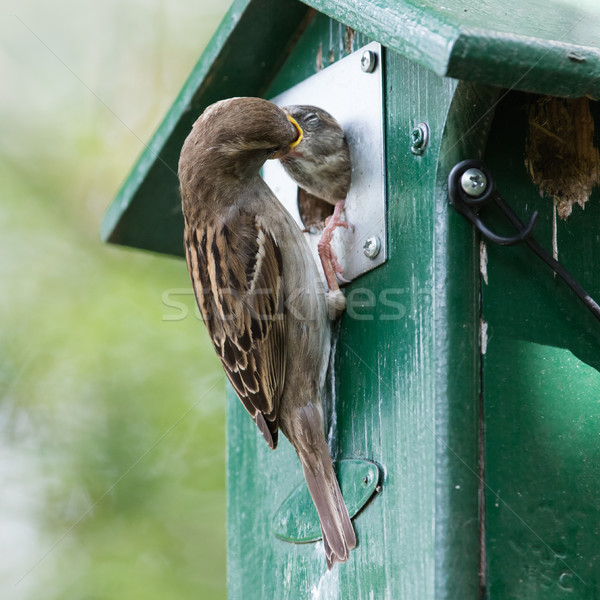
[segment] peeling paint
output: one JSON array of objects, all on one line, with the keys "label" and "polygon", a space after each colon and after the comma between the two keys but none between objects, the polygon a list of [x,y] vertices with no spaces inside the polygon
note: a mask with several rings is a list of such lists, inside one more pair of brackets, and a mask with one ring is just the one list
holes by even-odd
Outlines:
[{"label": "peeling paint", "polygon": [[[558,261],[558,233],[557,220],[558,206],[558,202],[556,198],[554,198],[553,207],[553,213],[552,236],[552,244],[553,258]],[[554,276],[556,279],[556,272],[554,272]]]},{"label": "peeling paint", "polygon": [[350,27],[346,26],[345,31],[345,51],[348,55],[354,51],[354,44],[355,30]]},{"label": "peeling paint", "polygon": [[482,239],[480,242],[480,272],[485,284],[488,285],[488,272],[487,268],[488,262],[487,247],[485,242]]},{"label": "peeling paint", "polygon": [[[330,571],[328,569],[320,578],[316,585],[313,585],[310,590],[311,594],[311,600],[328,600],[332,598],[338,598],[340,591],[339,568],[335,568]],[[321,542],[316,545],[321,558],[325,554]]]},{"label": "peeling paint", "polygon": [[316,58],[316,68],[317,72],[322,70],[323,68],[323,48],[322,44],[319,44],[319,45]]},{"label": "peeling paint", "polygon": [[481,319],[480,322],[480,349],[481,355],[485,355],[487,351],[488,337],[488,324],[485,320]]}]

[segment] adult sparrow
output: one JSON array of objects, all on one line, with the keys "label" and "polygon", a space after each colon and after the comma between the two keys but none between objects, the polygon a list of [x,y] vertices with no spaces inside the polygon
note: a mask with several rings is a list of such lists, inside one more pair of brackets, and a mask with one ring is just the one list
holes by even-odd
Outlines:
[{"label": "adult sparrow", "polygon": [[341,216],[344,206],[344,202],[351,184],[351,163],[348,143],[342,127],[328,112],[315,106],[305,105],[283,106],[284,113],[293,118],[304,134],[296,146],[280,158],[281,163],[288,174],[301,188],[310,194],[335,206],[334,213],[326,220],[326,224],[318,244],[318,250],[329,290],[339,290],[336,275],[342,279],[343,270],[330,244],[336,227],[351,227]]},{"label": "adult sparrow", "polygon": [[350,550],[356,546],[356,537],[337,481],[325,436],[321,401],[330,350],[330,326],[328,318],[328,296],[324,290],[315,264],[301,230],[258,174],[266,159],[283,156],[294,150],[303,134],[300,126],[273,103],[257,98],[233,98],[210,105],[195,123],[182,148],[178,169],[185,226],[184,242],[188,266],[196,298],[213,345],[236,392],[271,448],[276,448],[279,428],[296,450],[312,497],[319,515],[328,567],[347,560]]}]

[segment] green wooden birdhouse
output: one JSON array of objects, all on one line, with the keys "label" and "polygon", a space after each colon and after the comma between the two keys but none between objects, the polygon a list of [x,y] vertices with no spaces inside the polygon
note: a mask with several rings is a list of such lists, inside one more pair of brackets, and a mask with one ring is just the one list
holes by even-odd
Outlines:
[{"label": "green wooden birdhouse", "polygon": [[[272,453],[233,393],[227,394],[228,590],[231,599],[302,598],[439,600],[600,598],[600,308],[600,156],[600,7],[594,0],[448,0],[444,2],[393,0],[237,0],[106,215],[102,236],[109,242],[181,256],[183,224],[176,172],[180,150],[193,122],[209,103],[232,96],[260,96],[282,104],[315,104],[331,112],[344,127],[352,150],[353,181],[347,202],[347,218],[355,224],[354,232],[336,232],[338,254],[350,281],[344,288],[349,307],[335,328],[335,343],[328,385],[328,438],[359,541],[349,560],[327,571],[316,519],[295,453],[284,439]],[[301,193],[277,168],[267,164],[263,176],[301,224],[311,245],[319,238]]]}]

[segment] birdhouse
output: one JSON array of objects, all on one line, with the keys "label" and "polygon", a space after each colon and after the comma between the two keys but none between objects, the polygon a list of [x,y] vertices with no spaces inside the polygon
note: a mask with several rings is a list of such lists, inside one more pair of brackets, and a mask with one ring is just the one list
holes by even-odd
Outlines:
[{"label": "birdhouse", "polygon": [[[195,120],[210,103],[232,96],[260,96],[281,104],[314,104],[330,112],[345,128],[354,169],[345,213],[355,230],[335,232],[335,246],[346,275],[347,310],[337,324],[327,391],[329,442],[359,543],[347,562],[326,570],[318,524],[296,455],[286,440],[272,453],[232,390],[227,397],[228,585],[230,598],[550,599],[600,597],[600,310],[595,301],[600,301],[600,10],[595,2],[568,3],[558,0],[409,2],[405,0],[236,0],[159,128],[108,211],[102,229],[105,241],[183,257],[183,223],[176,172],[180,149]],[[326,209],[310,202],[276,164],[266,164],[263,177],[306,232],[307,243],[314,246]]]}]

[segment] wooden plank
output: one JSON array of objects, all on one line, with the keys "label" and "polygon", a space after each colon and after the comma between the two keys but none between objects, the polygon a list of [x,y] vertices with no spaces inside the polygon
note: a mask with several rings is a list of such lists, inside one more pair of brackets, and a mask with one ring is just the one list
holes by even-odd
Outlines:
[{"label": "wooden plank", "polygon": [[[485,400],[488,585],[490,599],[522,598],[551,600],[600,597],[600,560],[596,546],[600,533],[600,454],[597,434],[600,429],[600,325],[567,286],[524,245],[505,249],[488,243],[487,254],[488,285],[483,285],[483,317],[488,325],[483,387]],[[485,159],[496,180],[498,190],[524,221],[534,209],[541,213],[535,235],[541,244],[552,251],[554,199],[541,195],[526,169],[527,138],[530,127],[530,110],[540,98],[513,92],[499,105]],[[567,221],[558,219],[555,230],[560,260],[597,301],[600,297],[600,280],[598,242],[595,224],[600,220],[600,191],[596,187],[584,210],[576,205]],[[486,224],[500,228],[500,215],[484,215]],[[591,103],[597,129],[600,124],[599,103]],[[562,165],[582,178],[579,163]]]},{"label": "wooden plank", "polygon": [[[473,124],[478,120],[485,133],[486,119],[482,117],[497,94],[457,83],[440,77],[394,53],[385,54],[389,261],[347,287],[349,309],[339,325],[334,372],[330,387],[335,400],[333,447],[336,458],[366,458],[380,464],[383,474],[382,490],[354,520],[359,543],[348,562],[327,573],[321,544],[295,545],[275,539],[269,529],[270,521],[284,499],[302,477],[297,458],[285,439],[275,453],[268,450],[234,394],[228,396],[228,583],[230,598],[423,598],[477,598],[479,581],[478,440],[479,355],[478,351],[478,247],[470,228],[450,210],[443,184],[447,166],[457,153],[483,148],[484,135]],[[320,50],[344,47],[345,28],[320,16],[315,19],[273,83],[275,93],[307,76]],[[420,158],[411,152],[411,131],[420,120],[426,120],[431,128],[431,144]],[[464,137],[464,127],[472,134]]]},{"label": "wooden plank", "polygon": [[303,0],[312,7],[360,31],[391,49],[444,76],[515,89],[572,97],[585,96],[600,97],[600,51],[597,32],[600,26],[600,6],[589,4],[570,5],[559,0],[505,0],[493,2],[450,0],[443,3],[427,0],[415,4],[408,0],[389,1],[385,0]]}]

